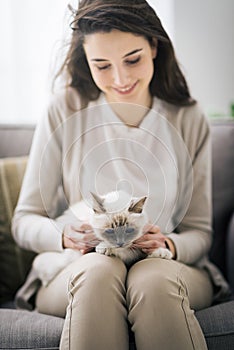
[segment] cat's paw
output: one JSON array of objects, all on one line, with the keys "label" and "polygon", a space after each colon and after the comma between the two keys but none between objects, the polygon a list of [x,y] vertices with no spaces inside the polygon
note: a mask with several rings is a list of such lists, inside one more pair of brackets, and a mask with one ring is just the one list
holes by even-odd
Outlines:
[{"label": "cat's paw", "polygon": [[112,248],[108,247],[107,249],[106,247],[105,255],[110,256],[115,256],[114,252]]},{"label": "cat's paw", "polygon": [[105,254],[107,249],[104,245],[100,243],[97,247],[96,245],[95,251],[100,254]]},{"label": "cat's paw", "polygon": [[165,248],[158,248],[156,249],[152,252],[152,253],[147,256],[147,258],[159,258],[168,259],[168,260],[172,259],[173,256],[171,251],[169,249]]},{"label": "cat's paw", "polygon": [[112,248],[108,247],[105,247],[107,246],[103,243],[105,242],[101,242],[98,246],[96,246],[95,250],[97,253],[109,256],[113,255]]}]

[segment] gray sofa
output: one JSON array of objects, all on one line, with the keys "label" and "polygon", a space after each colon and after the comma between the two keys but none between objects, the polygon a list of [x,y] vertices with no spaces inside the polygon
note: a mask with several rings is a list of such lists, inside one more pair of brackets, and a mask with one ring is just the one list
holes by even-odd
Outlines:
[{"label": "gray sofa", "polygon": [[[13,190],[11,185],[16,172],[22,164],[26,160],[21,156],[28,155],[34,130],[34,126],[0,125],[0,162],[1,180],[0,231],[0,339],[0,349],[58,349],[60,337],[63,325],[63,319],[28,311],[15,310],[13,301],[14,295],[17,289],[24,281],[34,255],[17,247],[10,234],[10,226],[5,224],[5,217],[9,218],[16,203],[18,195],[17,190]],[[234,120],[224,121],[219,120],[211,123],[213,150],[213,198],[214,212],[213,216],[214,240],[210,253],[211,260],[216,263],[223,272],[234,291]],[[228,300],[196,313],[198,319],[205,335],[209,350],[234,350],[234,300]],[[10,198],[12,201],[11,206],[4,202],[6,186],[11,194]],[[130,331],[130,349],[135,349],[133,335]],[[14,164],[17,163],[16,168],[12,168],[12,158]]]}]

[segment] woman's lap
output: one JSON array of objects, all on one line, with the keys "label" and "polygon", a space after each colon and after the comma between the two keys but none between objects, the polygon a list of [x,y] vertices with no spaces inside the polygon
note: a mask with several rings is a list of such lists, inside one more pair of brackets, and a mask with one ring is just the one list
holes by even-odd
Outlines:
[{"label": "woman's lap", "polygon": [[[197,310],[207,307],[211,304],[213,295],[211,283],[207,273],[203,270],[188,266],[176,261],[156,258],[151,258],[142,260],[132,266],[128,272],[127,276],[122,272],[122,279],[126,278],[126,284],[127,288],[131,288],[131,284],[138,285],[138,288],[153,288],[159,292],[165,282],[164,278],[175,278],[184,286],[187,292],[191,308]],[[64,318],[68,301],[69,283],[78,273],[78,271],[85,269],[94,269],[94,278],[97,273],[97,269],[103,270],[104,266],[109,266],[112,270],[112,266],[116,266],[124,271],[122,262],[116,265],[116,263],[119,259],[108,257],[94,253],[90,253],[80,258],[68,266],[55,277],[47,287],[41,287],[37,295],[36,302],[38,311],[59,316]],[[100,277],[98,277],[97,283],[100,283]],[[147,281],[151,284],[147,287]]]},{"label": "woman's lap", "polygon": [[[44,313],[65,317],[70,319],[65,324],[62,340],[62,345],[66,348],[68,333],[74,334],[73,343],[82,342],[79,346],[84,345],[88,336],[82,328],[84,319],[91,319],[94,328],[98,321],[100,329],[96,332],[102,332],[109,341],[109,347],[113,339],[109,336],[112,332],[117,336],[111,347],[118,338],[126,338],[127,319],[130,323],[139,349],[154,349],[155,344],[170,349],[172,342],[175,349],[183,347],[187,349],[192,349],[194,344],[201,349],[206,349],[205,341],[193,311],[208,307],[211,303],[213,294],[212,285],[206,272],[196,268],[188,266],[176,261],[156,258],[144,259],[133,265],[128,271],[120,259],[94,253],[84,255],[68,266],[60,273],[54,279],[47,287],[41,287],[38,293],[36,301],[38,311]],[[68,325],[72,322],[70,317],[74,317],[76,325],[80,324],[80,335],[68,329]],[[168,328],[176,330],[174,338],[166,335]],[[126,346],[123,340],[122,347]],[[89,342],[90,347],[95,346]],[[116,335],[116,329],[120,332]]]}]

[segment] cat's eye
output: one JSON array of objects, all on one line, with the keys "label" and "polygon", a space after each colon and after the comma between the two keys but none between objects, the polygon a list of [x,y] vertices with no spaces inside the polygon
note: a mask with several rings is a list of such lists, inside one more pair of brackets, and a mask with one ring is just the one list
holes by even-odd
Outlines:
[{"label": "cat's eye", "polygon": [[127,233],[131,233],[134,232],[134,228],[133,227],[130,227],[126,228],[125,232]]},{"label": "cat's eye", "polygon": [[105,233],[109,234],[113,234],[114,233],[114,229],[110,228],[108,229],[107,230],[106,228]]}]

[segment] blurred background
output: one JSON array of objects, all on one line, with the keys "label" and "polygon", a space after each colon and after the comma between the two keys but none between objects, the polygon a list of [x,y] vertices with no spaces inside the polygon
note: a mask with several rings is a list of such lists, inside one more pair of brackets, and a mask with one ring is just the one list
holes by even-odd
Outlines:
[{"label": "blurred background", "polygon": [[[69,40],[70,32],[69,24],[71,18],[66,4],[70,3],[75,9],[77,5],[77,0],[20,0],[0,0],[0,40],[1,44],[0,65],[0,123],[10,123],[35,124],[42,116],[51,93],[52,81],[66,51],[65,43]],[[199,101],[208,117],[217,117],[225,118],[231,115],[231,105],[234,101],[234,25],[233,20],[234,0],[149,0],[161,19],[164,26],[173,42],[177,56],[188,82],[193,97]]]}]

